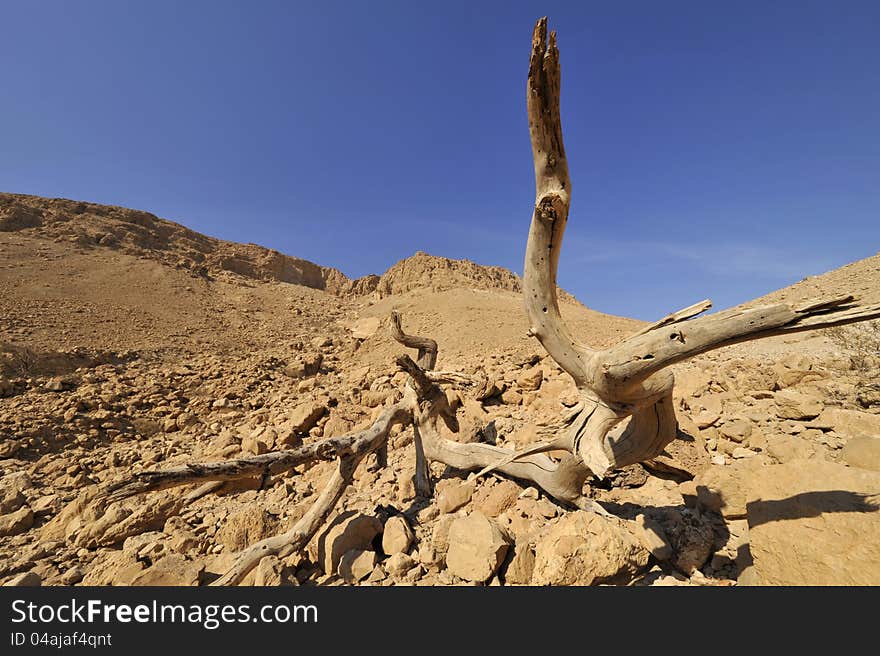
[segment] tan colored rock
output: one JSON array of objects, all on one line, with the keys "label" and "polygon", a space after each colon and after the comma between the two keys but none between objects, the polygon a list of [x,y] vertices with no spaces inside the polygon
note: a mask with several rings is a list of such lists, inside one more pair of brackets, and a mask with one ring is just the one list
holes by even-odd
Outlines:
[{"label": "tan colored rock", "polygon": [[512,584],[529,585],[532,575],[534,569],[535,557],[534,551],[528,543],[521,542],[517,542],[509,552],[505,563],[502,567],[501,576],[505,583]]},{"label": "tan colored rock", "polygon": [[27,506],[22,506],[17,510],[8,514],[0,515],[0,537],[17,535],[28,530],[33,526],[34,520],[34,516],[32,510]]},{"label": "tan colored rock", "polygon": [[522,403],[523,397],[521,393],[513,389],[509,389],[502,393],[501,398],[504,404],[509,405],[518,405]]},{"label": "tan colored rock", "polygon": [[414,538],[414,534],[407,521],[402,515],[397,515],[389,518],[385,523],[382,540],[382,549],[386,555],[392,555],[396,553],[408,553],[412,545]]},{"label": "tan colored rock", "polygon": [[340,560],[345,553],[352,550],[370,550],[372,541],[382,530],[382,524],[376,516],[362,514],[352,511],[347,511],[338,517],[318,535],[316,542],[316,557],[325,574],[337,574]]},{"label": "tan colored rock", "polygon": [[803,421],[817,417],[823,411],[823,403],[818,399],[789,389],[785,389],[774,393],[774,399],[777,409],[777,416],[784,419],[798,420]]},{"label": "tan colored rock", "polygon": [[0,480],[0,514],[10,513],[17,510],[24,504],[25,500],[24,492],[33,488],[33,483],[29,474],[23,470],[5,475]]},{"label": "tan colored rock", "polygon": [[880,585],[880,473],[829,462],[806,460],[767,467],[750,479],[748,487],[748,516],[750,549],[754,564],[756,582],[765,585]]},{"label": "tan colored rock", "polygon": [[673,549],[661,524],[656,520],[643,513],[641,513],[636,516],[634,521],[625,526],[632,532],[642,545],[646,549],[657,559],[663,561],[671,559],[673,555]]},{"label": "tan colored rock", "polygon": [[441,515],[434,524],[431,540],[431,546],[435,552],[436,562],[442,563],[448,550],[449,536],[449,531],[453,522],[455,521],[455,516],[448,515]]},{"label": "tan colored rock", "polygon": [[416,564],[415,560],[407,554],[397,552],[384,561],[383,566],[386,572],[393,577],[400,578],[406,575]]},{"label": "tan colored rock", "polygon": [[[708,510],[720,512],[725,518],[731,519],[744,518],[746,513],[747,485],[749,480],[755,475],[764,475],[760,473],[763,463],[760,458],[755,457],[737,461],[730,465],[714,465],[708,468],[694,479],[697,491],[698,504]],[[759,473],[755,474],[756,469]]]},{"label": "tan colored rock", "polygon": [[859,436],[848,441],[840,452],[841,459],[850,466],[875,471],[880,471],[880,437],[873,437]]},{"label": "tan colored rock", "polygon": [[4,583],[3,584],[4,587],[37,587],[42,585],[42,579],[38,573],[31,571],[27,571],[14,576]]},{"label": "tan colored rock", "polygon": [[277,556],[266,556],[260,560],[257,566],[253,571],[253,585],[264,587],[297,586],[298,582],[292,572],[279,560]]},{"label": "tan colored rock", "polygon": [[327,409],[325,406],[316,402],[308,402],[299,405],[292,411],[284,425],[284,427],[296,433],[304,434],[310,431],[324,415]]},{"label": "tan colored rock", "polygon": [[635,536],[618,522],[587,511],[576,511],[565,515],[551,526],[543,539],[537,544],[534,571],[531,581],[532,585],[589,585],[626,582],[647,567],[651,555],[639,542]]},{"label": "tan colored rock", "polygon": [[381,322],[378,317],[366,317],[357,320],[351,327],[351,333],[353,338],[358,339],[367,339],[376,333],[380,326]]},{"label": "tan colored rock", "polygon": [[0,514],[6,514],[18,510],[25,502],[25,497],[18,488],[10,485],[3,485],[3,481],[0,481]]},{"label": "tan colored rock", "polygon": [[437,498],[438,507],[441,513],[450,513],[454,512],[470,502],[476,486],[471,482],[450,480],[449,483],[442,487],[438,483]]},{"label": "tan colored rock", "polygon": [[540,388],[543,381],[544,373],[543,369],[540,367],[535,367],[519,376],[516,381],[519,388],[525,391],[536,391]]},{"label": "tan colored rock", "polygon": [[825,448],[800,437],[781,434],[767,436],[766,452],[780,463],[786,463],[795,460],[800,460],[813,458],[820,459],[825,459]]},{"label": "tan colored rock", "polygon": [[375,552],[371,550],[362,550],[354,549],[345,553],[340,560],[338,568],[339,575],[349,584],[354,584],[366,578],[372,573],[377,561],[377,556]]},{"label": "tan colored rock", "polygon": [[880,438],[880,415],[832,407],[826,407],[819,416],[808,424],[810,428],[829,429],[846,438],[862,436]]},{"label": "tan colored rock", "polygon": [[131,586],[197,586],[201,575],[205,568],[203,563],[191,560],[179,554],[171,554],[161,558],[151,566],[136,575],[131,582]]},{"label": "tan colored rock", "polygon": [[449,544],[445,562],[450,572],[465,580],[476,582],[485,582],[495,574],[503,561],[509,547],[509,540],[493,520],[478,512],[474,512],[467,516],[456,518],[449,529]]},{"label": "tan colored rock", "polygon": [[496,517],[516,503],[522,488],[512,481],[505,479],[491,486],[485,486],[475,493],[473,500],[474,507],[488,517]]},{"label": "tan colored rock", "polygon": [[726,422],[718,427],[719,434],[737,443],[742,443],[752,434],[752,423],[744,419],[737,418]]},{"label": "tan colored rock", "polygon": [[714,533],[712,525],[706,517],[698,511],[687,508],[657,508],[649,511],[659,523],[662,528],[663,535],[667,537],[673,553],[671,560],[675,567],[690,576],[704,565],[712,553],[714,545]]},{"label": "tan colored rock", "polygon": [[242,439],[241,445],[241,449],[244,453],[254,455],[260,455],[269,451],[271,447],[264,440],[259,437],[248,436]]},{"label": "tan colored rock", "polygon": [[142,572],[145,567],[144,563],[138,561],[134,555],[118,550],[103,552],[86,567],[86,571],[81,583],[86,586],[129,586],[132,580]]},{"label": "tan colored rock", "polygon": [[245,508],[230,515],[224,520],[215,535],[215,541],[223,545],[229,552],[235,552],[276,533],[278,528],[278,523],[274,516],[261,508]]}]

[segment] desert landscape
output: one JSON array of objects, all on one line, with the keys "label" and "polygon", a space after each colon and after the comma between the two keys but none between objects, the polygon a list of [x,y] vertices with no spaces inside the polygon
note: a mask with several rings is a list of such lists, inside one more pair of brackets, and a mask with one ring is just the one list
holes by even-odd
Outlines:
[{"label": "desert landscape", "polygon": [[143,210],[11,193],[0,194],[0,582],[7,586],[281,586],[620,585],[624,586],[879,585],[880,568],[880,254],[799,282],[733,309],[701,317],[712,305],[706,300],[650,323],[595,312],[555,285],[570,188],[559,114],[558,51],[542,19],[533,36],[528,102],[537,191],[522,278],[505,269],[418,252],[378,274],[352,280],[338,270],[269,249],[211,238]]},{"label": "desert landscape", "polygon": [[[429,335],[439,343],[437,369],[485,376],[489,389],[447,388],[461,430],[447,438],[521,448],[542,440],[578,398],[576,385],[529,334],[520,279],[509,271],[418,253],[379,276],[350,281],[337,271],[265,249],[211,239],[146,212],[74,201],[5,194],[0,197],[2,308],[0,574],[7,585],[206,585],[225,573],[237,551],[294,526],[322,490],[335,465],[323,460],[273,475],[160,491],[98,507],[89,506],[90,491],[139,472],[291,449],[364,429],[403,394],[405,375],[394,368],[394,356],[409,351],[392,338],[390,315],[398,309],[409,333]],[[870,322],[730,346],[674,366],[679,436],[660,457],[587,481],[587,494],[620,518],[616,520],[561,505],[537,486],[493,473],[479,477],[433,462],[433,496],[417,496],[412,427],[393,427],[384,468],[365,461],[316,538],[298,553],[264,558],[241,582],[260,585],[590,585],[877,584],[880,580],[880,439],[877,322]],[[854,293],[864,299],[880,301],[880,255],[772,293],[757,304]],[[599,348],[644,328],[641,321],[599,314],[562,293],[561,314],[579,338]]]}]

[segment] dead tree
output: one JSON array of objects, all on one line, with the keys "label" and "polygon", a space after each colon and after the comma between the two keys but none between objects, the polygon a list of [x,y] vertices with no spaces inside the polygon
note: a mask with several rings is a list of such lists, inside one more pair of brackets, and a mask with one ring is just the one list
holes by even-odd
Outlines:
[{"label": "dead tree", "polygon": [[[744,341],[868,320],[880,316],[880,305],[859,305],[852,296],[812,300],[799,305],[777,304],[723,312],[694,319],[712,306],[708,299],[667,316],[611,347],[597,351],[575,340],[564,324],[558,307],[556,278],[559,257],[570,206],[571,189],[560,118],[560,64],[555,31],[547,35],[547,18],[541,18],[534,28],[527,86],[527,106],[535,173],[536,197],[526,249],[523,282],[525,307],[530,323],[530,332],[576,384],[580,395],[579,412],[569,421],[569,427],[551,441],[518,453],[483,444],[461,444],[440,438],[435,428],[437,417],[415,416],[427,457],[466,470],[481,469],[483,473],[496,469],[515,477],[533,481],[555,498],[582,506],[589,503],[581,494],[582,484],[590,474],[601,478],[610,470],[656,458],[677,435],[677,422],[672,400],[674,377],[667,367],[708,351]],[[541,455],[547,450],[563,450],[571,454],[557,463]],[[406,345],[416,344],[417,338],[403,335],[397,317],[395,337]]]},{"label": "dead tree", "polygon": [[[441,462],[461,470],[497,471],[511,477],[531,481],[560,502],[605,513],[582,492],[588,476],[603,477],[609,470],[656,458],[677,435],[677,422],[672,402],[673,378],[669,366],[708,351],[743,341],[857,322],[880,317],[880,305],[859,306],[851,296],[812,301],[798,305],[779,304],[728,311],[695,319],[712,305],[707,300],[671,314],[606,349],[597,350],[575,341],[563,323],[557,302],[556,279],[558,260],[569,211],[571,189],[559,115],[560,69],[555,33],[548,35],[546,18],[541,18],[534,29],[527,87],[527,105],[535,170],[536,198],[526,250],[523,286],[530,331],[565,372],[573,378],[581,397],[575,412],[563,418],[557,438],[519,453],[484,443],[461,443],[441,437],[441,421],[453,432],[458,430],[457,419],[439,383],[469,387],[477,398],[485,398],[488,380],[459,373],[435,371],[438,347],[433,339],[405,334],[398,313],[391,316],[392,334],[399,343],[418,350],[418,364],[407,356],[397,357],[396,366],[410,376],[401,401],[387,407],[370,428],[351,435],[324,440],[295,449],[217,463],[192,464],[167,470],[140,472],[121,482],[103,486],[91,497],[91,503],[104,505],[143,493],[199,483],[186,499],[192,500],[212,490],[216,482],[286,473],[301,465],[320,460],[336,459],[336,470],[310,510],[287,532],[256,543],[238,553],[231,568],[215,584],[238,584],[266,555],[283,557],[305,547],[332,511],[360,463],[370,453],[382,454],[393,426],[413,424],[417,459],[415,480],[418,493],[430,495],[429,461]],[[556,461],[544,453],[561,449],[566,455]]]}]

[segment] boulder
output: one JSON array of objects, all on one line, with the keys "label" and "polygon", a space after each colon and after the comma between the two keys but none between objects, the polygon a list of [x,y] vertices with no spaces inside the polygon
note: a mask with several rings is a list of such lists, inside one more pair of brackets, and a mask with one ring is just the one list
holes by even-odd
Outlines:
[{"label": "boulder", "polygon": [[479,512],[474,512],[467,516],[456,518],[450,526],[448,540],[448,550],[446,556],[446,564],[451,573],[467,581],[485,582],[495,574],[503,561],[509,546],[509,540],[494,521]]},{"label": "boulder", "polygon": [[352,511],[347,511],[339,516],[319,534],[317,541],[317,561],[322,567],[325,574],[337,574],[341,557],[347,552],[353,550],[370,550],[372,542],[377,535],[382,532],[382,524],[376,516],[362,514]]},{"label": "boulder", "polygon": [[371,550],[365,550],[353,549],[345,553],[340,560],[338,568],[339,575],[349,584],[355,584],[366,578],[372,573],[377,561],[377,557],[375,552]]},{"label": "boulder", "polygon": [[442,489],[438,483],[437,498],[438,507],[441,513],[452,513],[469,503],[475,490],[475,486],[473,482],[469,482],[450,480]]},{"label": "boulder", "polygon": [[798,420],[803,421],[815,418],[823,411],[823,403],[818,399],[789,389],[785,389],[774,393],[774,399],[777,409],[777,416],[784,419]]},{"label": "boulder", "polygon": [[501,576],[505,583],[526,585],[530,583],[535,563],[535,556],[533,548],[527,543],[523,542],[517,542],[509,553],[501,572]]},{"label": "boulder", "polygon": [[40,575],[32,571],[27,571],[14,576],[3,584],[4,587],[34,587],[41,586],[42,582]]},{"label": "boulder", "polygon": [[617,520],[606,518],[595,513],[584,511],[576,511],[565,515],[553,524],[545,535],[537,544],[533,576],[531,581],[532,585],[593,585],[603,583],[626,583],[647,567],[651,555],[640,543],[638,539]]},{"label": "boulder", "polygon": [[543,381],[544,373],[543,369],[540,367],[536,367],[518,376],[516,381],[519,388],[525,391],[535,391],[539,389]]},{"label": "boulder", "polygon": [[742,443],[752,434],[752,425],[750,421],[740,418],[736,418],[726,422],[717,428],[720,435],[737,443]]},{"label": "boulder", "polygon": [[701,507],[711,511],[719,512],[726,518],[731,519],[744,518],[746,514],[747,488],[748,482],[754,475],[754,470],[762,468],[761,458],[753,457],[737,461],[731,465],[712,465],[694,479],[697,493],[697,501]]},{"label": "boulder", "polygon": [[204,569],[204,564],[196,561],[190,560],[179,554],[171,554],[161,558],[151,566],[134,576],[130,585],[135,586],[198,586],[200,576]]},{"label": "boulder", "polygon": [[135,555],[121,550],[102,551],[87,567],[81,583],[86,586],[126,586],[131,585],[132,580],[144,570],[145,565],[136,559]]},{"label": "boulder", "polygon": [[26,531],[32,527],[34,522],[34,516],[32,510],[27,506],[22,506],[17,510],[8,514],[0,515],[0,537],[17,535]]},{"label": "boulder", "polygon": [[383,564],[385,571],[392,576],[398,578],[405,576],[407,572],[413,568],[416,564],[415,560],[407,554],[401,553],[396,553],[387,559]]},{"label": "boulder", "polygon": [[222,523],[215,535],[215,541],[225,547],[228,552],[237,552],[252,544],[277,533],[278,523],[274,516],[260,508],[245,508],[229,515]]},{"label": "boulder", "polygon": [[366,317],[357,320],[351,327],[351,331],[353,339],[366,339],[375,334],[378,330],[380,326],[380,319],[377,317]]},{"label": "boulder", "polygon": [[874,437],[859,436],[854,438],[847,442],[841,451],[840,456],[843,461],[851,466],[874,471],[880,472],[880,436]]},{"label": "boulder", "polygon": [[326,409],[324,405],[314,402],[308,402],[299,405],[293,410],[284,425],[284,427],[295,433],[303,434],[307,433],[316,426],[318,421],[324,416]]},{"label": "boulder", "polygon": [[403,516],[398,515],[390,517],[386,522],[383,533],[382,542],[382,548],[385,554],[390,555],[397,553],[408,553],[411,547],[414,539],[414,534],[407,521]]},{"label": "boulder", "polygon": [[748,481],[747,506],[750,548],[754,564],[755,583],[766,585],[880,585],[880,473],[824,461],[803,460],[767,467]]},{"label": "boulder", "polygon": [[512,481],[504,479],[492,486],[484,486],[473,496],[474,507],[488,517],[496,517],[516,503],[522,488]]},{"label": "boulder", "polygon": [[832,430],[839,435],[847,438],[863,436],[880,438],[880,415],[839,408],[829,407],[824,409],[818,417],[809,423],[809,427],[825,430]]},{"label": "boulder", "polygon": [[266,556],[261,559],[257,566],[253,571],[253,585],[264,587],[298,586],[298,581],[289,569],[281,561],[277,556]]}]

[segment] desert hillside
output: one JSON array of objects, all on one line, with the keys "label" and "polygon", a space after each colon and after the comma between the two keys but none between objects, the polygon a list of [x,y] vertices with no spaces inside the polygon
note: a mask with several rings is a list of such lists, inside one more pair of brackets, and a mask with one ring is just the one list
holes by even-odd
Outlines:
[{"label": "desert hillside", "polygon": [[[237,244],[208,237],[146,212],[69,200],[0,193],[0,581],[19,585],[206,585],[222,574],[243,547],[290,528],[314,501],[333,468],[331,461],[206,488],[181,488],[96,506],[89,496],[100,486],[146,470],[288,450],[368,427],[403,392],[404,379],[392,359],[407,350],[390,337],[389,315],[398,309],[408,333],[433,337],[439,344],[438,368],[481,377],[487,384],[479,395],[467,387],[447,390],[461,428],[454,440],[520,447],[549,437],[563,414],[578,402],[574,385],[528,333],[519,278],[505,269],[417,253],[377,275],[351,280],[339,271],[252,244]],[[752,342],[720,350],[675,367],[679,437],[657,461],[587,481],[586,493],[619,515],[615,522],[565,507],[527,483],[492,475],[474,481],[464,472],[433,464],[434,497],[417,498],[412,481],[415,464],[412,428],[392,432],[387,467],[360,467],[324,531],[304,550],[283,558],[265,558],[244,582],[263,585],[635,584],[705,585],[829,583],[880,583],[880,398],[877,324],[864,324]],[[768,294],[758,304],[852,293],[867,301],[880,302],[880,254]],[[608,346],[645,324],[591,310],[560,290],[561,311],[573,334],[591,346]]]}]

